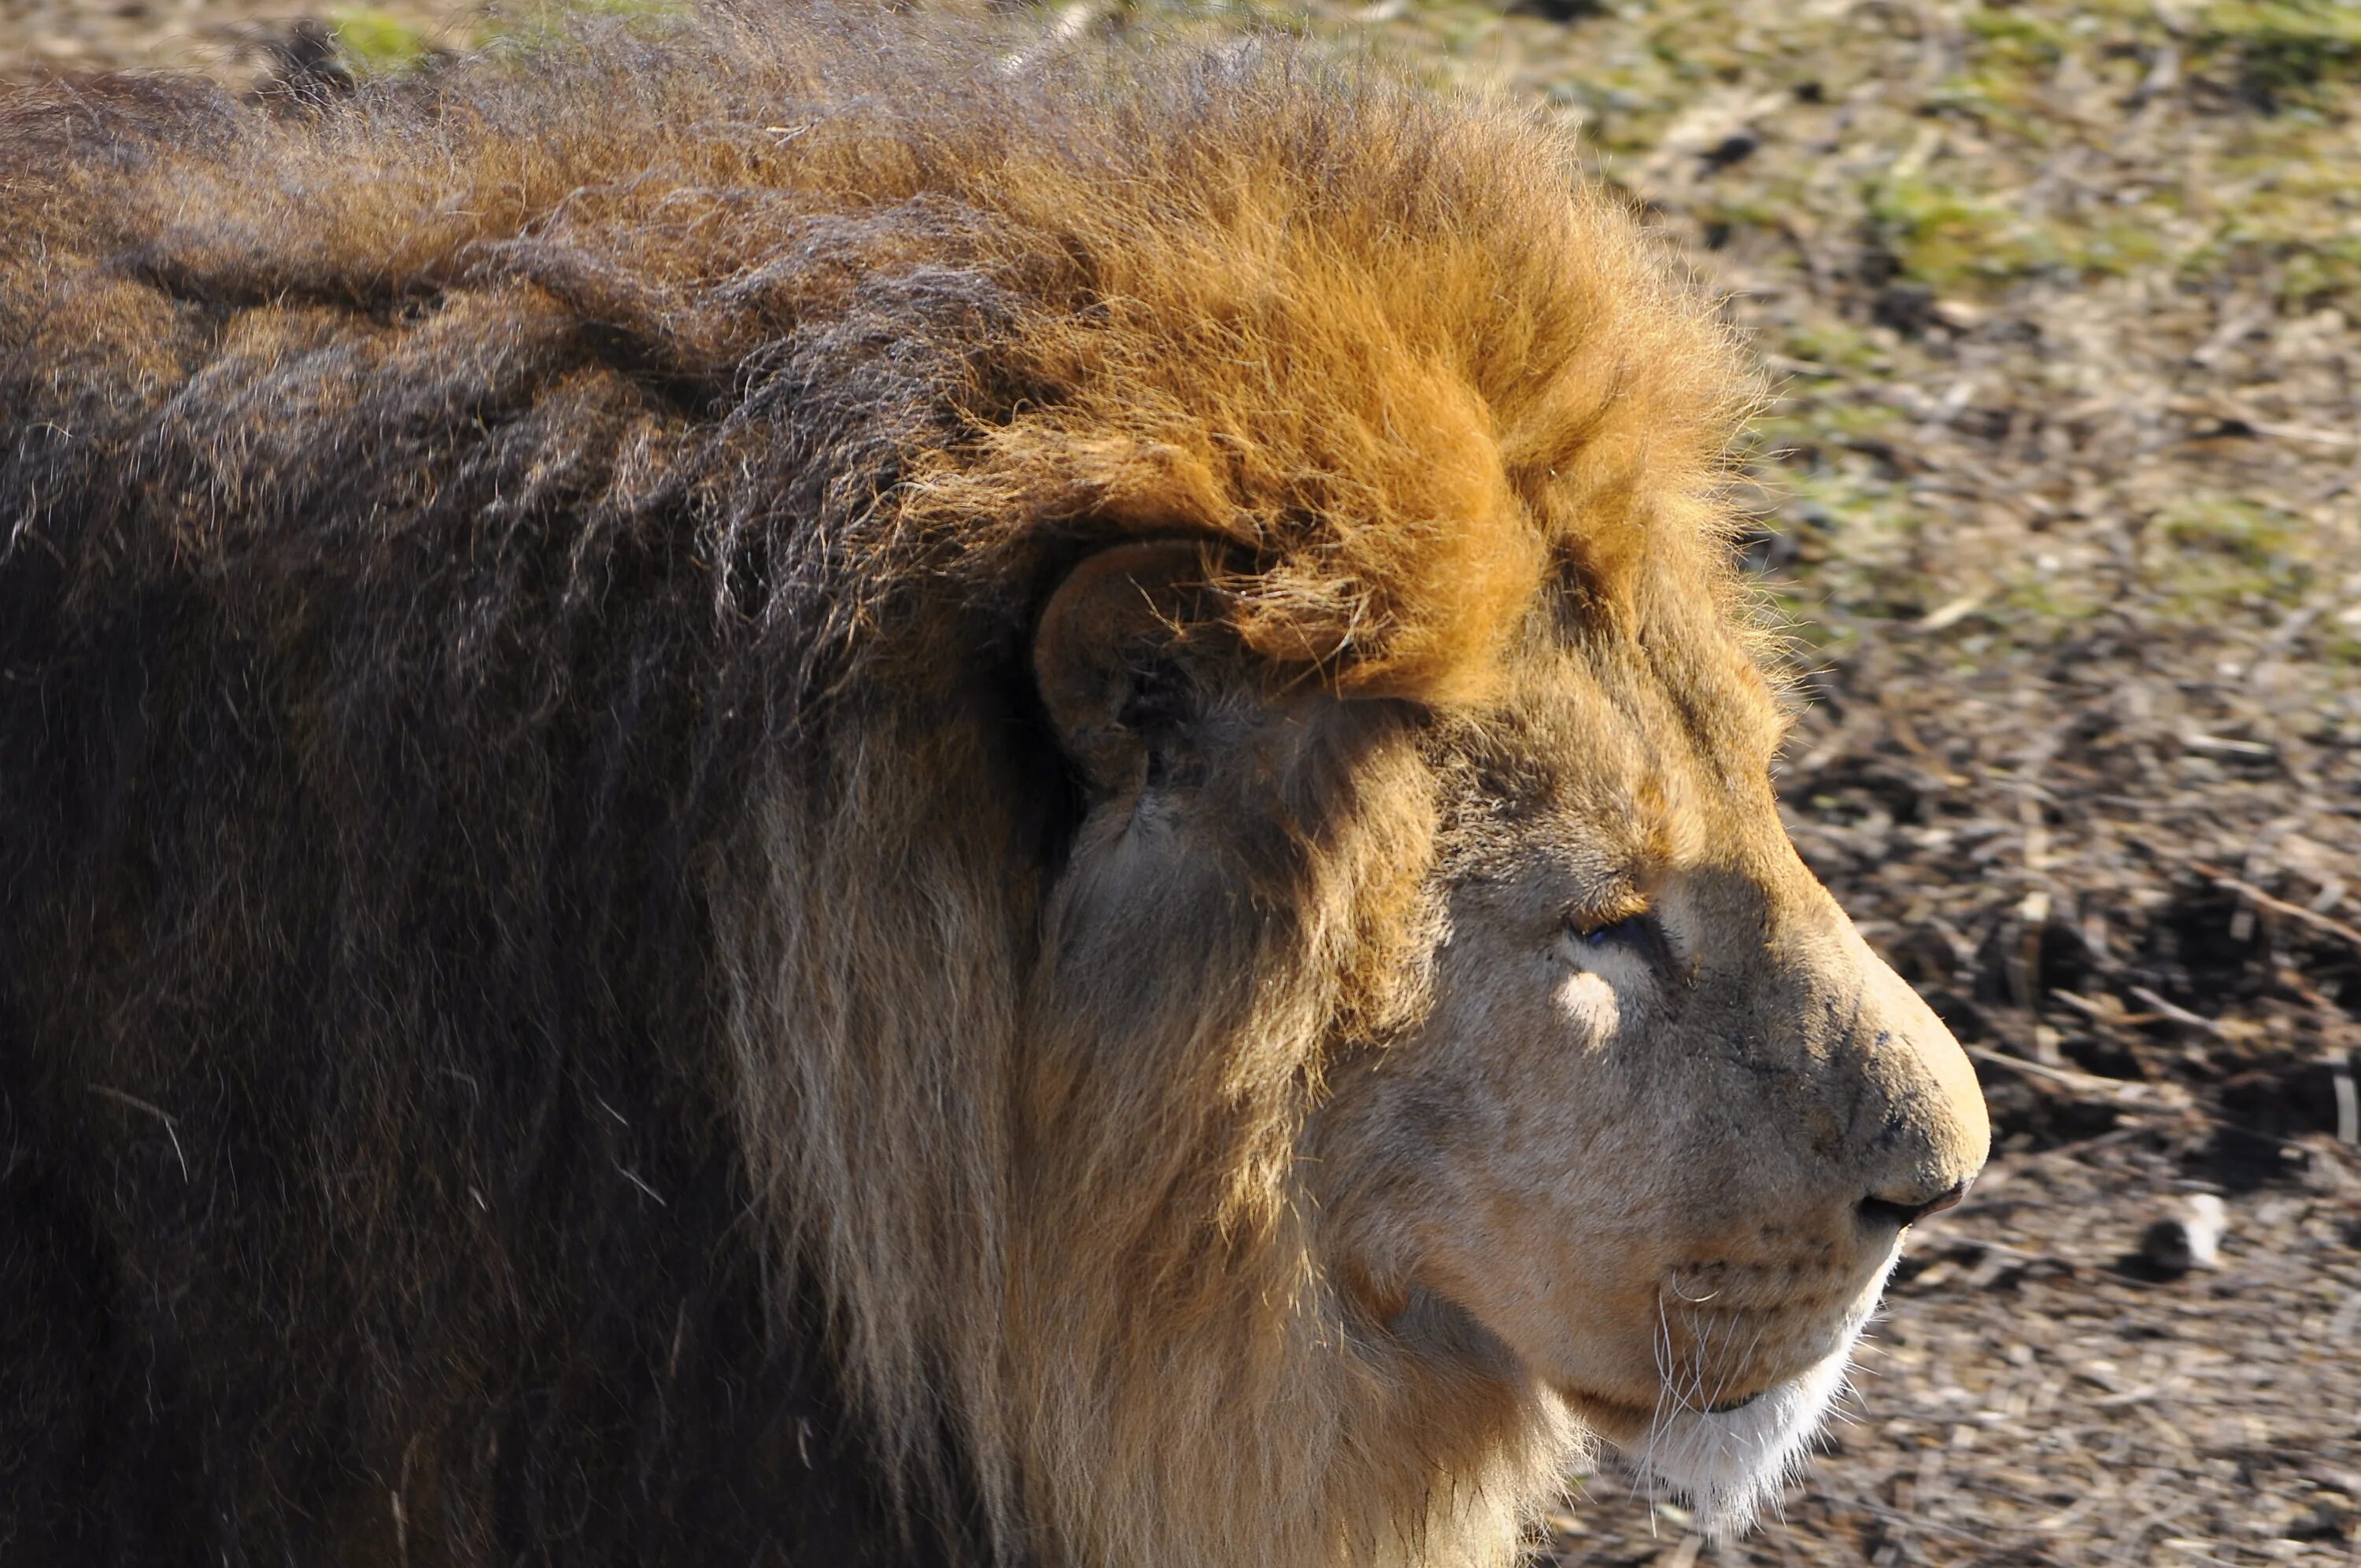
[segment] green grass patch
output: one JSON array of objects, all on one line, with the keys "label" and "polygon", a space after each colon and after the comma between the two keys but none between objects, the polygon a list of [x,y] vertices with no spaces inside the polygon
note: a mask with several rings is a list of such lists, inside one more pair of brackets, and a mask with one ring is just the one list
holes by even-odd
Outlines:
[{"label": "green grass patch", "polygon": [[1905,275],[1944,291],[1972,283],[1992,284],[2022,276],[2059,260],[2059,250],[2051,237],[2028,226],[1981,192],[1919,175],[1885,175],[1872,182],[1864,196],[1873,234]]},{"label": "green grass patch", "polygon": [[2070,37],[2060,23],[2038,12],[2015,6],[2005,7],[1980,6],[1965,16],[1964,29],[1975,42],[1976,50],[1984,62],[2016,71],[2054,69],[2066,53]]},{"label": "green grass patch", "polygon": [[417,69],[434,52],[425,34],[413,26],[381,10],[365,6],[345,6],[331,11],[327,17],[336,49],[338,62],[356,78],[364,80],[400,75]]},{"label": "green grass patch", "polygon": [[2053,641],[2071,626],[2100,613],[2110,600],[2099,585],[2087,577],[2072,578],[2055,573],[2028,573],[2009,583],[1999,597],[1994,617],[2018,643],[2038,646]]},{"label": "green grass patch", "polygon": [[1802,318],[1786,326],[1777,344],[1777,350],[1790,357],[1865,375],[1883,375],[1892,368],[1884,351],[1860,328],[1838,317]]},{"label": "green grass patch", "polygon": [[2122,216],[2104,216],[2087,225],[2066,230],[2059,236],[2065,261],[2088,276],[2123,276],[2149,268],[2168,259],[2170,248],[2153,218],[2133,210]]},{"label": "green grass patch", "polygon": [[542,46],[572,30],[584,20],[603,18],[620,22],[636,31],[657,33],[694,14],[694,0],[521,0],[517,3],[496,5],[478,25],[472,38],[474,48],[493,50]]},{"label": "green grass patch", "polygon": [[2146,567],[2155,588],[2182,615],[2193,617],[2231,608],[2256,609],[2301,602],[2317,580],[2318,570],[2307,549],[2311,543],[2302,519],[2264,504],[2224,494],[2199,494],[2177,503],[2155,518]]},{"label": "green grass patch", "polygon": [[2210,53],[2233,59],[2242,85],[2266,101],[2304,96],[2325,83],[2361,78],[2361,6],[2349,0],[2218,0],[2202,12],[2195,31],[2200,47]]},{"label": "green grass patch", "polygon": [[2342,146],[2291,129],[2288,134],[2260,137],[2222,166],[2236,195],[2226,203],[2211,238],[2181,261],[2181,275],[2195,280],[2227,273],[2258,279],[2289,310],[2308,311],[2332,305],[2361,314],[2361,170]]}]

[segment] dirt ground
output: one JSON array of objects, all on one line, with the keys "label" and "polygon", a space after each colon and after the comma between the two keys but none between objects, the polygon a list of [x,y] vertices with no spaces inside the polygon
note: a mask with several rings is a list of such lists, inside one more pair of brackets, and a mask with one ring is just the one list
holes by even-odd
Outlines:
[{"label": "dirt ground", "polygon": [[[1996,1157],[1969,1201],[1914,1244],[1840,1423],[1776,1520],[1737,1543],[1701,1543],[1678,1508],[1609,1473],[1587,1478],[1544,1560],[1591,1564],[2361,1564],[2361,10],[2349,0],[1391,0],[1304,8],[1147,0],[1045,13],[1060,28],[1280,28],[1399,56],[1434,77],[1501,85],[1582,131],[1597,166],[1683,247],[1763,353],[1772,394],[1754,460],[1755,561],[1793,626],[1807,707],[1784,768],[1791,826],[1808,861],[1976,1054],[1995,1113]],[[434,0],[317,13],[239,0],[0,0],[0,67],[191,64],[247,83],[321,41],[353,75],[401,68],[511,24]],[[2167,1227],[2210,1194],[2227,1223],[2214,1266],[2180,1267]]]}]

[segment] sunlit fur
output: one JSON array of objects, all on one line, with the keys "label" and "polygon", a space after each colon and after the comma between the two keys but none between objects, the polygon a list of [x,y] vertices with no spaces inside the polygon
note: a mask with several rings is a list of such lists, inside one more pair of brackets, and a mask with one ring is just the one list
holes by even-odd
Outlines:
[{"label": "sunlit fur", "polygon": [[[1533,116],[1325,64],[1290,45],[1110,48],[886,14],[752,10],[593,30],[343,99],[244,104],[192,84],[108,80],[26,89],[0,122],[0,1070],[24,1164],[0,1221],[21,1251],[0,1431],[23,1454],[0,1506],[72,1561],[137,1561],[157,1541],[269,1561],[1007,1561],[1103,1568],[1502,1563],[1599,1431],[1736,1519],[1791,1461],[1894,1245],[1855,1215],[1863,1191],[1942,1191],[1982,1159],[1982,1112],[1942,1029],[1869,954],[1786,846],[1765,776],[1783,721],[1728,563],[1724,457],[1755,389],[1715,317]],[[1566,937],[1644,898],[1666,946],[1595,961]],[[1676,1281],[1719,1269],[1724,1330],[1682,1317]],[[1699,1417],[1711,1385],[1764,1393],[1746,1412]]]}]

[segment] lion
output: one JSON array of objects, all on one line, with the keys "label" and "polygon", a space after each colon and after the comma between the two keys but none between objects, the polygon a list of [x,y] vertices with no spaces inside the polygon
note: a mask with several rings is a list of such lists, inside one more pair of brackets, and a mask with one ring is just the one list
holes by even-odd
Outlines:
[{"label": "lion", "polygon": [[1013,26],[801,6],[604,26],[357,92],[247,102],[170,78],[35,84],[0,110],[0,1537],[10,1563],[1033,1563],[1048,1568],[1508,1564],[1570,1472],[1611,1446],[1732,1530],[1774,1492],[1823,1416],[1907,1228],[1960,1197],[1989,1141],[1973,1073],[1938,1020],[1867,948],[1782,831],[1770,777],[1787,704],[1734,557],[1728,472],[1756,384],[1714,308],[1539,120],[1285,45],[1041,43]]}]

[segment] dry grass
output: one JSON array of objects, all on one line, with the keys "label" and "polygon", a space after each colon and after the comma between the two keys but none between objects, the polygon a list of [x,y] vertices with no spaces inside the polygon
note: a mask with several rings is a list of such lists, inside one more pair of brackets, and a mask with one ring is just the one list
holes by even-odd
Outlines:
[{"label": "dry grass", "polygon": [[[1437,76],[1500,82],[1582,127],[1602,169],[1689,247],[1783,380],[1761,455],[1760,564],[1795,620],[1815,699],[1784,779],[1797,841],[1877,942],[1982,1054],[2000,1152],[1967,1208],[1931,1225],[1896,1286],[1853,1411],[1779,1522],[1736,1544],[1701,1548],[1674,1507],[1594,1476],[1554,1550],[1582,1563],[2361,1563],[2361,14],[2346,0],[1918,0],[1522,1],[1573,21],[1452,0],[1290,8],[1148,3],[1059,11],[1059,27],[1279,27],[1403,53]],[[34,62],[189,63],[249,79],[284,55],[285,16],[242,0],[0,0],[0,71]],[[335,14],[346,69],[396,70],[529,15],[412,1]],[[2202,1190],[2224,1197],[2231,1224],[2219,1268],[2174,1275],[2140,1255],[2142,1233]]]}]

